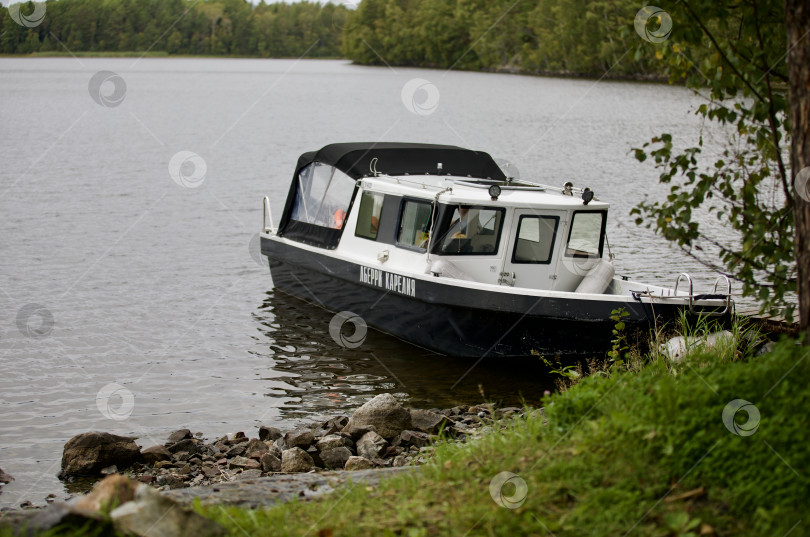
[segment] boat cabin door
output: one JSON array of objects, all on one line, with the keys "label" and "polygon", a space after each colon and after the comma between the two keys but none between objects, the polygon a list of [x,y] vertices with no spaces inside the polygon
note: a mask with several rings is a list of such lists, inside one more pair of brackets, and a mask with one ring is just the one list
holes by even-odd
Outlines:
[{"label": "boat cabin door", "polygon": [[558,233],[565,228],[565,211],[531,209],[518,209],[514,211],[507,251],[499,280],[500,285],[515,286],[538,289],[553,289],[556,276],[557,257],[559,253],[557,249]]}]

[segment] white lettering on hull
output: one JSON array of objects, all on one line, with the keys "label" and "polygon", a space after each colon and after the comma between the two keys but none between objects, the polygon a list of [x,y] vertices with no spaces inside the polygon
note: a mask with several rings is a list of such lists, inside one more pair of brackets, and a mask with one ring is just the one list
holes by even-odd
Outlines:
[{"label": "white lettering on hull", "polygon": [[387,290],[386,291],[393,292],[407,296],[416,297],[416,288],[415,279],[383,271],[379,269],[364,266],[360,266],[359,282],[374,286]]}]

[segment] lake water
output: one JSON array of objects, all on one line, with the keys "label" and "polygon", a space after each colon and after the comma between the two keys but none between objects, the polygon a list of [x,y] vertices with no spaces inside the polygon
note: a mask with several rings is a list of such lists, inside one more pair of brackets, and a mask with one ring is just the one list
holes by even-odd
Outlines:
[{"label": "lake water", "polygon": [[[0,59],[0,139],[3,149],[0,196],[0,466],[17,480],[1,489],[0,506],[14,506],[27,499],[41,505],[48,493],[66,494],[56,478],[63,444],[79,431],[100,430],[137,436],[144,446],[162,442],[169,431],[185,426],[211,437],[242,430],[254,436],[259,423],[288,428],[300,422],[353,409],[376,393],[390,392],[414,407],[442,407],[494,398],[508,403],[537,402],[550,383],[526,364],[461,361],[438,357],[373,332],[358,350],[341,349],[327,334],[331,314],[274,292],[268,268],[256,257],[256,235],[262,223],[261,198],[268,194],[278,218],[298,154],[338,141],[405,141],[452,144],[481,150],[514,163],[522,178],[557,185],[569,181],[593,188],[599,198],[613,204],[608,235],[619,273],[652,283],[673,284],[678,272],[691,272],[700,286],[710,286],[713,275],[633,221],[627,212],[643,197],[663,198],[653,166],[638,164],[628,151],[664,131],[686,143],[695,143],[701,125],[691,112],[701,101],[682,88],[653,84],[527,77],[495,74],[359,67],[343,61],[208,59]],[[183,150],[200,155],[206,176],[191,189],[176,183],[168,170],[173,157]],[[404,105],[402,90],[415,77],[429,81],[408,85],[423,88]]]}]

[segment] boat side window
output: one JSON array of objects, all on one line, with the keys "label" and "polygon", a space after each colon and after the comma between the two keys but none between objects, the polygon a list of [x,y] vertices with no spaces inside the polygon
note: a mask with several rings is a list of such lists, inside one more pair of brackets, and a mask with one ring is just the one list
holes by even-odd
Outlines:
[{"label": "boat side window", "polygon": [[522,215],[519,219],[517,235],[511,261],[517,263],[548,264],[551,260],[559,218],[551,216],[544,216]]},{"label": "boat side window", "polygon": [[591,212],[581,212],[574,212],[573,220],[571,226],[565,255],[569,257],[601,257],[602,252],[605,228],[605,211]]},{"label": "boat side window", "polygon": [[425,250],[428,243],[431,224],[432,210],[432,204],[428,202],[412,200],[405,200],[402,205],[400,219],[397,236],[397,245],[404,247]]},{"label": "boat side window", "polygon": [[303,168],[299,173],[295,199],[291,215],[291,219],[328,228],[342,229],[355,187],[355,180],[333,167],[318,162],[314,162]]},{"label": "boat side window", "polygon": [[377,239],[380,217],[382,210],[384,195],[379,193],[366,192],[364,191],[361,196],[358,212],[357,223],[355,233],[356,236],[373,240]]},{"label": "boat side window", "polygon": [[505,209],[480,206],[457,205],[451,210],[447,210],[439,228],[433,252],[442,255],[494,255],[498,251],[503,219],[505,214]]}]

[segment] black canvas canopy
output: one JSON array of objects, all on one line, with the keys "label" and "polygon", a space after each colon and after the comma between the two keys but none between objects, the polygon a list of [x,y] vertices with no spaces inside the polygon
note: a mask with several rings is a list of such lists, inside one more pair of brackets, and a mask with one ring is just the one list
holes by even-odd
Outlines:
[{"label": "black canvas canopy", "polygon": [[375,159],[374,168],[378,173],[389,175],[448,175],[481,179],[506,180],[505,175],[488,153],[446,145],[386,142],[332,143],[317,151],[304,153],[299,158],[278,231],[278,235],[309,244],[330,249],[336,248],[344,229],[331,228],[291,219],[291,215],[299,183],[299,175],[303,169],[315,162],[336,168],[354,180],[374,175],[371,162]]},{"label": "black canvas canopy", "polygon": [[[389,142],[356,142],[330,144],[317,151],[305,153],[298,160],[296,174],[305,166],[315,161],[334,166],[355,179],[373,175],[370,165],[372,160],[376,158],[376,170],[380,173],[390,175],[419,175],[430,174],[449,175],[484,179],[505,180],[505,175],[488,153],[447,145]],[[443,164],[441,170],[437,169],[439,163]]]}]

